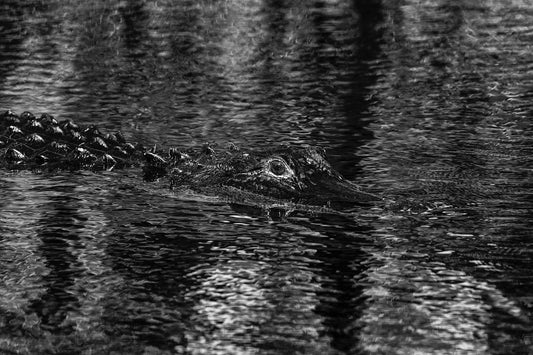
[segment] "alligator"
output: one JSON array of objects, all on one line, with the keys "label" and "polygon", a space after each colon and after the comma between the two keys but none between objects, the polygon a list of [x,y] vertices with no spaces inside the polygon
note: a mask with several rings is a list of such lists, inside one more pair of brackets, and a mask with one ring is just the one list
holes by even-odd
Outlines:
[{"label": "alligator", "polygon": [[236,202],[260,201],[273,203],[282,201],[302,205],[333,207],[364,204],[382,199],[378,196],[364,191],[358,186],[342,177],[327,161],[323,149],[309,146],[293,146],[284,144],[263,151],[242,149],[232,144],[217,150],[211,145],[206,144],[198,148],[191,148],[183,151],[173,148],[166,150],[145,147],[141,144],[128,142],[120,132],[103,134],[95,125],[79,125],[70,120],[59,121],[51,115],[46,113],[38,117],[27,111],[18,115],[11,111],[7,111],[0,115],[0,167],[10,170],[30,170],[38,172],[85,170],[97,171],[141,167],[146,181],[166,179],[172,189],[185,188],[204,194],[224,196]]}]

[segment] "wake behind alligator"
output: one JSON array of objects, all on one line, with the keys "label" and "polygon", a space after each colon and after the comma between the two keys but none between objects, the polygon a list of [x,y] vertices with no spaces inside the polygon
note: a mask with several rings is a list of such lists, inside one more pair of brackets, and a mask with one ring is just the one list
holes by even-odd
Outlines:
[{"label": "wake behind alligator", "polygon": [[59,121],[47,113],[37,117],[28,111],[18,115],[9,110],[0,115],[0,167],[10,170],[32,170],[38,172],[64,170],[106,170],[142,167],[145,181],[167,179],[171,188],[186,188],[200,193],[224,197],[240,203],[273,203],[282,201],[303,205],[334,207],[359,204],[380,200],[378,196],[363,191],[356,185],[343,178],[327,161],[323,149],[282,145],[263,151],[242,149],[230,144],[223,149],[215,149],[208,145],[184,151],[173,148],[166,150],[148,149],[141,144],[128,142],[121,133],[103,133],[95,126],[81,126],[69,120]]}]

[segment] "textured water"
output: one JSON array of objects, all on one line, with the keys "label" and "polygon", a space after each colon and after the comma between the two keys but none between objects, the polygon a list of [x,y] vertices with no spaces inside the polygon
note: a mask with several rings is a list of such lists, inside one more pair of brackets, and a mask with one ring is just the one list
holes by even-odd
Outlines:
[{"label": "textured water", "polygon": [[340,214],[326,212],[247,210],[210,197],[181,194],[141,180],[139,170],[45,174],[0,171],[0,354],[533,354],[533,241],[532,237],[533,101],[533,5],[528,1],[187,1],[6,1],[0,5],[0,110],[47,112],[112,131],[121,129],[129,140],[161,146],[188,147],[206,142],[262,148],[283,142],[327,147],[331,162],[344,176],[386,199],[385,204]]}]

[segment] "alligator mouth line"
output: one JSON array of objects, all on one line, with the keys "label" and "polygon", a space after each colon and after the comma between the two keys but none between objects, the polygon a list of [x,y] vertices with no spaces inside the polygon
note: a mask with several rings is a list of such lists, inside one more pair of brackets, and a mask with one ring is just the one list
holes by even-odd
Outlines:
[{"label": "alligator mouth line", "polygon": [[236,205],[266,209],[277,209],[284,210],[288,212],[297,211],[301,211],[317,213],[342,213],[341,211],[333,209],[325,205],[311,205],[306,203],[305,200],[290,200],[280,199],[259,194],[231,186],[224,186],[213,191],[205,190],[204,193],[208,193],[212,192],[217,194],[217,200],[221,200],[227,203]]},{"label": "alligator mouth line", "polygon": [[366,192],[361,190],[359,186],[347,180],[342,179],[332,178],[320,182],[320,191],[317,193],[315,198],[319,201],[327,201],[328,203],[349,204],[366,204],[378,202],[383,200],[380,196]]}]

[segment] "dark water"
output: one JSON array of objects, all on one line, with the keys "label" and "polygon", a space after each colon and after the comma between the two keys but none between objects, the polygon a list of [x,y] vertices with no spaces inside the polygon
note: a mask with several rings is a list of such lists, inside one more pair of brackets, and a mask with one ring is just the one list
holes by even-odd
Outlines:
[{"label": "dark water", "polygon": [[28,172],[0,172],[0,354],[20,354],[522,354],[533,353],[532,121],[533,115],[533,5],[528,1],[247,1],[3,1],[0,6],[0,110],[45,112],[111,130],[121,129],[129,139],[149,144],[186,147],[212,141],[260,148],[283,142],[327,147],[332,164],[346,177],[387,199],[387,204],[346,214],[293,212],[284,218],[275,218],[266,211],[249,212],[210,198],[182,195],[142,181],[137,170],[39,175]]}]

